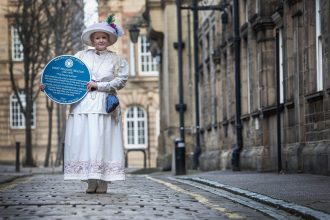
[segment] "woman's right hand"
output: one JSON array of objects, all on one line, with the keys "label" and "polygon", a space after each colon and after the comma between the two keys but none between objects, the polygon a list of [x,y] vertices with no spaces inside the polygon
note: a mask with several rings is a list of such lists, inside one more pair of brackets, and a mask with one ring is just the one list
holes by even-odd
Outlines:
[{"label": "woman's right hand", "polygon": [[90,91],[94,91],[98,89],[98,87],[96,82],[92,80],[93,81],[88,82],[87,85],[87,90]]},{"label": "woman's right hand", "polygon": [[41,83],[39,83],[39,90],[43,92],[44,92],[45,88],[45,87],[46,86]]}]

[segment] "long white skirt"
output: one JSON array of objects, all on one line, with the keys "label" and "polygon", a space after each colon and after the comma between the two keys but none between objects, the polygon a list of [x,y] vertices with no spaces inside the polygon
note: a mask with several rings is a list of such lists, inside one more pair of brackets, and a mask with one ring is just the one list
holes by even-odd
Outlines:
[{"label": "long white skirt", "polygon": [[70,114],[67,121],[64,156],[64,179],[76,179],[80,180],[97,179],[107,181],[125,180],[123,143],[122,136],[121,118],[116,120],[108,114]]}]

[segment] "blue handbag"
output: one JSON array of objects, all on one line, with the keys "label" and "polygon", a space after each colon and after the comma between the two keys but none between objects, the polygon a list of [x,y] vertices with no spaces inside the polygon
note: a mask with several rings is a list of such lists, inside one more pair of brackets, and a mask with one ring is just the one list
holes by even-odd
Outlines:
[{"label": "blue handbag", "polygon": [[110,94],[106,97],[106,112],[109,113],[110,113],[116,109],[116,108],[119,104],[119,100],[117,96]]}]

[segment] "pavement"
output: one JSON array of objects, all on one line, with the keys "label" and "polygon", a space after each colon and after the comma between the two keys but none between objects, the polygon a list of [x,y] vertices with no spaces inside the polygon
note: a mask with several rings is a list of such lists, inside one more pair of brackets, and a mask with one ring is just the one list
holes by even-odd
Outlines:
[{"label": "pavement", "polygon": [[[127,173],[136,174],[143,174],[155,178],[169,179],[173,178],[179,180],[189,180],[201,183],[210,186],[223,189],[261,202],[309,219],[330,219],[330,176],[315,175],[309,174],[279,174],[274,172],[266,173],[247,171],[241,171],[237,172],[229,171],[212,171],[208,172],[188,171],[188,175],[178,176],[173,176],[171,172],[158,172],[155,169],[143,170],[129,169]],[[20,172],[15,172],[15,167],[11,166],[0,166],[0,185],[11,182],[17,178],[29,176],[36,174],[61,174],[62,167],[52,168],[21,168]]]},{"label": "pavement", "polygon": [[31,176],[35,174],[58,174],[62,173],[62,167],[20,167],[19,172],[15,172],[16,168],[15,166],[5,165],[0,165],[0,184],[8,183],[18,178],[24,177]]},{"label": "pavement", "polygon": [[216,187],[245,196],[266,204],[282,209],[309,219],[330,219],[330,176],[315,175],[309,174],[279,174],[274,172],[270,173],[266,173],[243,171],[236,172],[230,171],[213,171],[211,172],[205,172],[184,176],[183,178],[193,179],[194,181],[199,182]]}]

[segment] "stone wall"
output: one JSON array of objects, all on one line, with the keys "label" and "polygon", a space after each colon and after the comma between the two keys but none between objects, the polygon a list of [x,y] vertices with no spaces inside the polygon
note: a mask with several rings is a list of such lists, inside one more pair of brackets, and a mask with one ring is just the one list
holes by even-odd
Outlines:
[{"label": "stone wall", "polygon": [[[235,66],[233,26],[233,1],[220,1],[204,1],[199,3],[204,5],[211,4],[226,3],[224,12],[215,11],[199,12],[199,75],[200,82],[199,87],[201,131],[200,135],[202,152],[200,159],[200,170],[231,169],[232,152],[236,145],[236,102],[240,101],[242,114],[240,119],[242,124],[243,148],[240,154],[241,169],[247,169],[261,171],[274,171],[278,169],[278,146],[281,147],[282,172],[301,172],[329,174],[330,124],[330,84],[329,77],[330,1],[320,0],[322,48],[323,86],[320,90],[317,85],[316,51],[316,20],[315,1],[305,0],[286,1],[268,0],[258,1],[239,1],[240,21],[240,51],[241,100],[235,100]],[[173,48],[173,43],[177,41],[176,30],[176,9],[174,1],[162,1],[162,14],[164,38],[162,72],[160,76],[160,96],[161,132],[159,140],[157,167],[170,167],[175,137],[179,136],[178,115],[174,107],[178,102],[177,53]],[[190,83],[189,78],[195,70],[189,64],[193,65],[193,52],[196,45],[192,45],[192,14],[184,10],[182,18],[184,24],[183,39],[185,46],[183,59],[184,67],[184,84],[185,100],[194,101],[196,94],[191,92],[195,82]],[[195,114],[194,103],[186,102],[188,107],[185,113],[186,134],[188,146],[187,159],[192,158],[195,142],[196,129],[194,127]],[[281,138],[278,142],[277,123],[277,73],[282,71],[283,76],[280,86],[284,89],[279,104]],[[281,38],[281,44],[277,49],[276,40]],[[228,22],[222,22],[224,16],[228,15]],[[277,59],[280,64],[278,70],[276,64]],[[187,31],[190,24],[190,32]]]},{"label": "stone wall", "polygon": [[[280,119],[281,125],[282,169],[288,172],[303,172],[329,174],[329,141],[330,137],[329,108],[329,85],[328,81],[329,73],[329,12],[330,2],[320,0],[323,61],[323,76],[324,86],[322,90],[317,91],[316,78],[315,1],[299,0],[301,1],[261,1],[257,9],[254,1],[247,1],[247,5],[240,4],[240,17],[241,53],[241,104],[243,131],[243,149],[240,155],[241,161],[241,168],[262,171],[277,170],[278,151],[276,105],[276,30],[282,29],[283,43],[283,65],[279,66],[283,69],[283,101],[280,107],[281,114]],[[212,116],[212,102],[204,101],[201,107],[201,117],[204,121],[204,132],[202,132],[203,148],[202,156],[200,158],[202,170],[224,169],[231,168],[228,159],[236,142],[235,118],[235,94],[234,71],[234,56],[232,46],[232,14],[229,13],[229,24],[223,24],[220,19],[216,20],[217,32],[214,42],[222,42],[219,46],[212,49],[220,54],[220,61],[217,65],[217,115],[218,122],[216,127],[209,127],[207,123]],[[201,93],[204,100],[212,100],[212,85],[201,82]],[[204,71],[203,75],[211,74]],[[218,140],[217,145],[213,140]],[[202,23],[200,30],[204,28]],[[203,50],[208,49],[204,45]]]}]

